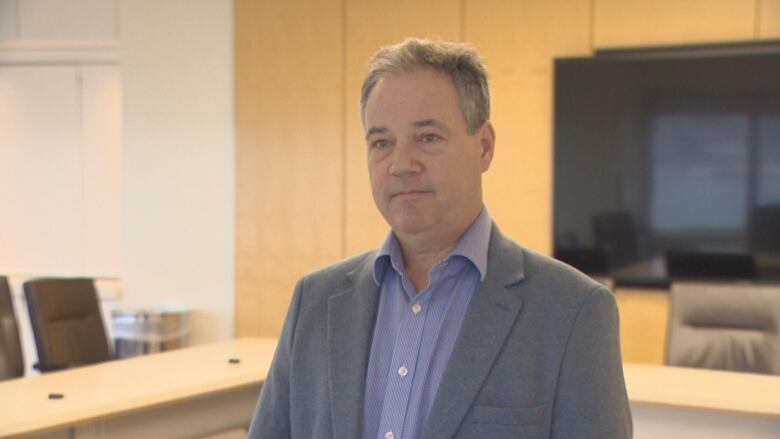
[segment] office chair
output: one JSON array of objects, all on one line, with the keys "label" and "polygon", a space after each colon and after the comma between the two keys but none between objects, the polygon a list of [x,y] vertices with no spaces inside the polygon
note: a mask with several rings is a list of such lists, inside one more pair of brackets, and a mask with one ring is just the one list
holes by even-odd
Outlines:
[{"label": "office chair", "polygon": [[82,278],[52,278],[30,280],[24,283],[23,287],[38,355],[38,362],[34,367],[43,372],[96,363],[113,359],[101,312],[97,292],[92,279]]},{"label": "office chair", "polygon": [[0,380],[22,377],[24,374],[24,364],[17,322],[14,312],[10,288],[6,277],[0,276]]},{"label": "office chair", "polygon": [[671,311],[668,332],[666,363],[673,366],[704,368],[780,375],[780,286],[773,286],[753,284],[674,282],[671,289]]}]

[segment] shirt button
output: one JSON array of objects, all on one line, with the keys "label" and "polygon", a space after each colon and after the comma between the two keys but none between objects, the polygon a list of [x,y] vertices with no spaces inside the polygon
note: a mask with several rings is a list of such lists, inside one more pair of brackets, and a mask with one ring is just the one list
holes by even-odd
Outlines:
[{"label": "shirt button", "polygon": [[418,314],[421,312],[422,308],[420,304],[419,303],[415,303],[412,307],[412,310],[414,314]]},{"label": "shirt button", "polygon": [[394,439],[394,433],[391,431],[387,432],[384,434],[385,439]]},{"label": "shirt button", "polygon": [[408,370],[405,366],[401,366],[398,370],[398,374],[402,377],[404,377],[408,374]]}]

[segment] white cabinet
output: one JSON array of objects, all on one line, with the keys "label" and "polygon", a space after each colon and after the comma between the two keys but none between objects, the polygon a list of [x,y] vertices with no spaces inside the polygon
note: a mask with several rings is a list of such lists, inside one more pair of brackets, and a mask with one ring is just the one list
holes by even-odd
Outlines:
[{"label": "white cabinet", "polygon": [[118,66],[42,65],[2,65],[0,69],[0,272],[27,274],[114,276],[119,274],[120,204],[121,183],[120,148],[120,86]]},{"label": "white cabinet", "polygon": [[83,42],[106,41],[118,39],[117,1],[113,0],[0,0],[0,42],[5,41],[66,42]]}]

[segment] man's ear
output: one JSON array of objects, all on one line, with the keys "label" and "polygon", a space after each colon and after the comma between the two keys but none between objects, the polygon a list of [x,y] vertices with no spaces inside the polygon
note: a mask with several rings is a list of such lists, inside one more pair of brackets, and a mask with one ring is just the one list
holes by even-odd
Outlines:
[{"label": "man's ear", "polygon": [[481,163],[481,169],[483,173],[488,170],[493,159],[495,143],[495,131],[490,121],[485,121],[478,131],[481,153],[480,157]]}]

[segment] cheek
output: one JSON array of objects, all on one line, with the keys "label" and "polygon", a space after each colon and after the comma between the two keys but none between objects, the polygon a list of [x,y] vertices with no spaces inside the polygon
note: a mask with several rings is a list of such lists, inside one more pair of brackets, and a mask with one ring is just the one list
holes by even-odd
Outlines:
[{"label": "cheek", "polygon": [[371,186],[372,192],[376,198],[381,193],[381,189],[384,184],[384,180],[382,172],[380,168],[375,165],[369,165],[368,169],[369,175],[369,181]]},{"label": "cheek", "polygon": [[368,162],[368,178],[373,182],[375,178],[377,178],[381,172],[382,172],[378,163],[374,162]]},{"label": "cheek", "polygon": [[370,157],[367,163],[367,168],[369,175],[370,182],[373,184],[374,179],[375,179],[379,172],[378,165],[375,161],[371,161]]},{"label": "cheek", "polygon": [[462,161],[446,169],[446,175],[442,175],[441,180],[448,193],[448,197],[454,200],[460,200],[472,197],[474,193],[479,187],[479,181],[482,175],[478,161]]}]

